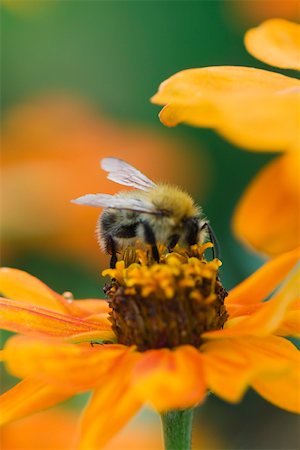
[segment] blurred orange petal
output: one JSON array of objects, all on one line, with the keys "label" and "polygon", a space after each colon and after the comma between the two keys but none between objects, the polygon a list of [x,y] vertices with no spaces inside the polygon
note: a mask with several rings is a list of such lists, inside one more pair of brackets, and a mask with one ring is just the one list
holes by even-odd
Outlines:
[{"label": "blurred orange petal", "polygon": [[80,450],[89,450],[93,448],[102,448],[131,418],[141,408],[142,404],[130,382],[132,368],[139,356],[135,353],[128,354],[123,354],[102,380],[102,386],[95,390],[91,399],[87,406],[82,419],[81,429]]},{"label": "blurred orange petal", "polygon": [[30,417],[27,417],[14,423],[11,423],[2,428],[0,439],[2,450],[74,450],[75,446],[76,428],[78,416],[75,412],[64,408],[56,408],[54,409],[37,413]]},{"label": "blurred orange petal", "polygon": [[300,82],[296,79],[268,71],[247,67],[219,66],[185,70],[175,74],[161,84],[158,91],[151,99],[153,103],[167,106],[161,111],[160,118],[166,126],[174,126],[182,122],[195,126],[213,128],[235,144],[250,150],[261,151],[288,150],[292,148],[298,137],[299,115],[299,96]]},{"label": "blurred orange petal", "polygon": [[225,325],[225,329],[208,332],[203,334],[204,337],[209,339],[227,337],[252,336],[267,336],[275,332],[281,325],[284,321],[289,309],[299,298],[299,279],[300,269],[298,266],[287,279],[281,289],[268,301],[262,304],[260,308],[251,315],[244,318],[236,322],[236,320],[228,320]]},{"label": "blurred orange petal", "polygon": [[280,255],[269,261],[230,291],[228,296],[225,300],[225,305],[251,305],[259,303],[266,299],[269,294],[284,280],[287,275],[299,260],[299,249],[296,249]]},{"label": "blurred orange petal", "polygon": [[300,244],[300,236],[299,232],[300,218],[299,154],[297,152],[281,156],[265,167],[253,180],[242,197],[236,209],[233,219],[233,225],[234,231],[239,239],[256,250],[270,256],[274,256],[299,246]]},{"label": "blurred orange petal", "polygon": [[253,379],[251,383],[252,387],[264,398],[275,406],[279,407],[291,412],[300,413],[300,400],[299,391],[300,387],[299,372],[299,366],[297,369],[291,370],[284,374],[264,373],[260,374]]},{"label": "blurred orange petal", "polygon": [[166,411],[171,409],[191,407],[201,402],[205,398],[206,388],[203,373],[203,363],[201,355],[194,347],[188,346],[181,346],[172,351],[168,349],[150,350],[142,354],[140,360],[135,367],[133,373],[133,382],[140,396],[143,401],[149,401],[158,411]]},{"label": "blurred orange petal", "polygon": [[50,407],[74,395],[75,392],[67,386],[65,389],[58,389],[40,382],[35,378],[23,380],[8,391],[0,396],[0,408],[1,412],[0,417],[0,425],[3,425],[11,421],[21,418],[45,408]]},{"label": "blurred orange petal", "polygon": [[298,338],[300,338],[300,302],[296,305],[292,305],[294,306],[286,315],[284,320],[276,331],[276,334],[282,336],[292,336]]},{"label": "blurred orange petal", "polygon": [[[217,342],[211,341],[202,346],[205,374],[208,386],[213,393],[230,402],[235,402],[239,401],[244,393],[253,377],[266,371],[273,373],[285,374],[297,364],[299,355],[297,349],[289,342],[282,338],[272,336],[263,339],[259,338],[241,338],[238,340],[226,339]],[[294,385],[294,395],[296,395],[296,390]]]},{"label": "blurred orange petal", "polygon": [[0,268],[0,291],[5,297],[9,298],[33,305],[38,306],[61,313],[68,313],[69,309],[67,301],[41,281],[28,273],[17,269],[3,267],[5,268]]},{"label": "blurred orange petal", "polygon": [[9,372],[15,376],[22,378],[34,377],[43,382],[63,389],[68,387],[81,392],[91,389],[102,384],[102,377],[115,366],[118,366],[118,361],[124,354],[131,353],[131,348],[116,345],[107,345],[103,346],[99,345],[81,344],[76,345],[54,340],[38,340],[23,336],[14,336],[8,340],[2,353],[2,359],[4,360]]},{"label": "blurred orange petal", "polygon": [[258,59],[270,65],[282,68],[300,70],[300,25],[296,23],[282,19],[277,18],[264,21],[262,24],[255,28],[248,30],[245,36],[245,44],[248,52]]},{"label": "blurred orange petal", "polygon": [[[74,450],[76,447],[76,440],[78,433],[78,412],[65,407],[57,407],[46,411],[41,412],[9,424],[2,428],[0,437],[1,449],[4,450]],[[163,450],[162,439],[160,435],[159,418],[153,424],[153,417],[148,421],[148,417],[141,416],[133,423],[112,439],[105,447],[106,450]],[[200,429],[194,438],[202,442],[209,443],[212,448],[216,448],[214,439],[209,431]]]},{"label": "blurred orange petal", "polygon": [[0,312],[1,328],[30,336],[41,337],[76,337],[78,340],[78,335],[91,333],[94,339],[105,340],[114,339],[115,337],[110,325],[106,318],[98,321],[90,321],[58,313],[37,307],[27,306],[20,302],[0,298]]}]

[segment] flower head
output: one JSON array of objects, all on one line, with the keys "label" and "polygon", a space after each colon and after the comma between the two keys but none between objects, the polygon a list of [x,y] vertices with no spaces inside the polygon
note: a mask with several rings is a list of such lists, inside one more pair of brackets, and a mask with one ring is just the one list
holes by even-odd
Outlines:
[{"label": "flower head", "polygon": [[224,304],[224,299],[227,294],[218,279],[219,259],[208,262],[203,258],[204,250],[210,244],[202,246],[192,246],[201,258],[177,253],[170,253],[162,257],[160,263],[144,264],[133,263],[128,268],[124,267],[124,261],[120,261],[115,269],[107,270],[103,273],[111,276],[113,282],[105,288],[109,298],[111,324],[119,343],[127,345],[136,345],[138,350],[142,351],[159,348],[175,348],[181,345],[192,345],[198,348],[202,341],[202,334],[206,331],[222,328],[228,316]]},{"label": "flower head", "polygon": [[[219,261],[207,261],[203,256],[204,247],[196,246],[189,255],[182,249],[163,254],[159,265],[148,261],[147,254],[131,253],[113,269],[105,273],[112,277],[106,288],[109,307],[101,301],[83,301],[72,300],[66,304],[63,298],[29,275],[12,269],[3,270],[1,291],[18,300],[3,299],[2,327],[21,333],[9,339],[1,355],[9,372],[23,380],[1,397],[2,423],[8,422],[57,403],[77,393],[92,390],[93,394],[82,418],[80,448],[88,449],[102,446],[147,402],[159,411],[192,407],[204,401],[208,389],[229,402],[238,402],[250,385],[269,401],[290,411],[299,411],[299,404],[296,393],[297,381],[298,350],[282,336],[296,334],[298,308],[297,275],[293,271],[287,281],[268,301],[264,301],[295,265],[297,253],[290,252],[271,261],[225,296],[218,277]],[[86,324],[97,329],[90,339],[104,344],[90,346],[83,332],[82,343],[78,343],[78,325]],[[59,332],[55,337],[41,327],[47,315]],[[109,344],[103,334],[111,321]],[[55,317],[51,306],[66,308]],[[16,308],[21,311],[26,310],[26,317],[16,314]],[[39,320],[35,320],[37,311]]]},{"label": "flower head", "polygon": [[[212,128],[234,144],[251,151],[283,152],[284,154],[276,159],[260,172],[247,189],[236,210],[233,221],[234,233],[245,243],[255,249],[270,256],[275,256],[299,246],[299,208],[300,200],[299,177],[299,134],[300,112],[299,105],[300,83],[298,79],[273,72],[249,67],[225,66],[215,66],[181,71],[168,79],[161,84],[158,91],[152,98],[153,103],[165,105],[160,114],[161,122],[168,126],[184,123],[195,126]],[[247,49],[251,54],[265,62],[281,68],[300,69],[300,25],[281,19],[271,19],[246,33],[245,42]]]}]

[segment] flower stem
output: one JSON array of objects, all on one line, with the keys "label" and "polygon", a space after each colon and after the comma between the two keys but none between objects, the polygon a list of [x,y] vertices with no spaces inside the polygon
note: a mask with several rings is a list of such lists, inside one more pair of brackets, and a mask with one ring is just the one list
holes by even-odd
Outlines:
[{"label": "flower stem", "polygon": [[175,410],[160,414],[162,422],[164,437],[164,442],[165,450],[191,450],[192,419],[193,421],[193,409],[188,409],[184,410]]}]

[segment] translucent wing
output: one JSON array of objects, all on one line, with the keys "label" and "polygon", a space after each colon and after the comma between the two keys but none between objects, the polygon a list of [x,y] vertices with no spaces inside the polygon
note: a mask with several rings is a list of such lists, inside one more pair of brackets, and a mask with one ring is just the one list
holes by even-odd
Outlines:
[{"label": "translucent wing", "polygon": [[123,210],[128,210],[151,214],[160,215],[161,213],[155,209],[153,205],[145,200],[134,198],[124,198],[111,195],[107,194],[88,194],[70,201],[76,204],[87,205],[95,207],[109,208]]},{"label": "translucent wing", "polygon": [[109,158],[105,158],[101,160],[101,168],[107,172],[108,172],[108,179],[120,184],[133,187],[137,189],[147,191],[155,187],[156,185],[142,173],[138,170],[126,162],[120,159],[111,157]]}]

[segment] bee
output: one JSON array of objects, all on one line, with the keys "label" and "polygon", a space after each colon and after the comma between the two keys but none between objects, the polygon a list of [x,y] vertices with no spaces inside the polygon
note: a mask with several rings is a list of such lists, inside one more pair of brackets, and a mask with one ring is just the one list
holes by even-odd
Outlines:
[{"label": "bee", "polygon": [[156,184],[138,170],[125,161],[117,158],[109,157],[101,160],[101,168],[108,173],[107,179],[136,189],[128,191],[122,191],[114,195],[104,194],[88,194],[71,201],[74,203],[104,208],[98,220],[96,231],[98,241],[103,251],[111,255],[110,267],[114,268],[117,261],[117,254],[130,245],[136,245],[138,240],[151,246],[153,259],[159,263],[158,243],[164,244],[171,252],[177,243],[184,248],[198,243],[202,243],[209,237],[215,248],[217,247],[217,241],[208,221],[202,217],[202,208],[195,204],[191,196],[178,187],[160,183]]}]

